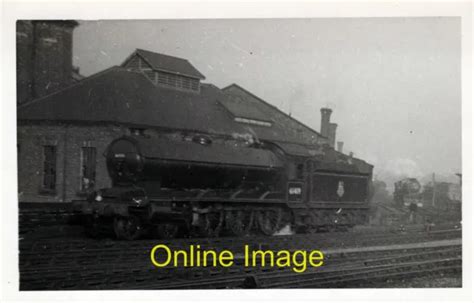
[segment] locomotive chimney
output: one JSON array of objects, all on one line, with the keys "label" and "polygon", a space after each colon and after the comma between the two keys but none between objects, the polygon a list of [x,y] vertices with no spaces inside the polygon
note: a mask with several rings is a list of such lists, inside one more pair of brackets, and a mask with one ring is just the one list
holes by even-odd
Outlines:
[{"label": "locomotive chimney", "polygon": [[337,151],[341,153],[343,153],[343,144],[345,144],[341,141],[338,141],[337,144]]},{"label": "locomotive chimney", "polygon": [[348,163],[352,165],[354,156],[354,153],[352,152],[349,153]]},{"label": "locomotive chimney", "polygon": [[321,130],[320,128],[321,135],[327,138],[329,138],[329,130],[330,118],[332,111],[330,108],[321,108]]},{"label": "locomotive chimney", "polygon": [[328,132],[329,145],[334,148],[335,146],[336,136],[336,132],[337,124],[335,123],[329,123],[329,134]]}]

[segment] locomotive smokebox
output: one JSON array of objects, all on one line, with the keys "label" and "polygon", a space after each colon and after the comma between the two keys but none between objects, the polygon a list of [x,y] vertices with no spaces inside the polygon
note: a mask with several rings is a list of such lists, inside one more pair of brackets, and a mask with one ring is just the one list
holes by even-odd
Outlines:
[{"label": "locomotive smokebox", "polygon": [[144,165],[144,160],[140,151],[137,141],[130,137],[124,137],[113,141],[109,146],[106,152],[107,167],[110,176],[114,183],[132,183],[140,179],[142,176]]}]

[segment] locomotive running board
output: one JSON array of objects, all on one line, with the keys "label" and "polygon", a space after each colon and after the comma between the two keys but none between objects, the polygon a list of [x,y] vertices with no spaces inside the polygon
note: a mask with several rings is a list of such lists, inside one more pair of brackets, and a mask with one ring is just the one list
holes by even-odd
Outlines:
[{"label": "locomotive running board", "polygon": [[292,209],[305,209],[314,208],[329,209],[338,208],[367,209],[370,207],[364,202],[310,202],[306,203],[300,202],[302,203],[288,203],[288,207]]}]

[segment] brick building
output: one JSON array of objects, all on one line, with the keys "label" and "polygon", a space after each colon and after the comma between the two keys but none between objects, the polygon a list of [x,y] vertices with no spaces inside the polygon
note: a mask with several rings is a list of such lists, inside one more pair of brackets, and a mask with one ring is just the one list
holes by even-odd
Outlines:
[{"label": "brick building", "polygon": [[[163,137],[178,141],[212,140],[212,144],[225,144],[234,146],[247,145],[255,141],[270,142],[276,145],[285,153],[296,157],[314,155],[323,152],[332,154],[334,161],[352,161],[363,170],[366,163],[324,147],[330,140],[236,84],[220,89],[211,84],[201,83],[206,78],[187,60],[143,50],[136,50],[119,66],[115,66],[79,81],[60,90],[18,106],[18,169],[20,202],[67,202],[82,198],[92,189],[111,186],[103,154],[112,140],[124,135]],[[322,128],[328,129],[329,115],[322,118]]]}]

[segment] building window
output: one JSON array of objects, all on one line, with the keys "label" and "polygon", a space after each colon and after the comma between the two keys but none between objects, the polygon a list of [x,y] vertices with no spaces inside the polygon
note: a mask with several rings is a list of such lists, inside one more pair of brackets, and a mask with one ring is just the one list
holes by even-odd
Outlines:
[{"label": "building window", "polygon": [[82,191],[86,191],[94,188],[96,177],[96,147],[82,147],[82,162],[81,173],[82,177],[81,188]]},{"label": "building window", "polygon": [[43,168],[44,166],[43,177],[43,188],[44,190],[52,192],[56,190],[56,146],[47,145],[43,147],[44,163]]},{"label": "building window", "polygon": [[158,75],[158,84],[164,85],[165,86],[174,87],[187,90],[199,91],[199,80],[187,77],[164,72],[159,72]]}]

